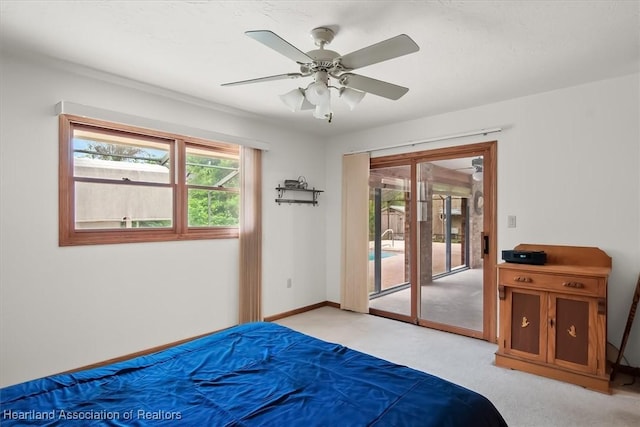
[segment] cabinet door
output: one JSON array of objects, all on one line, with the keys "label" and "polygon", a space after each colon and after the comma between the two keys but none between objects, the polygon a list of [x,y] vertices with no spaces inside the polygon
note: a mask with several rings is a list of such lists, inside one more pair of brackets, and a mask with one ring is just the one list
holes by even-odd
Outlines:
[{"label": "cabinet door", "polygon": [[505,353],[544,362],[547,356],[547,293],[508,287],[506,291],[506,312],[509,317],[502,331],[505,338]]},{"label": "cabinet door", "polygon": [[595,374],[597,369],[597,330],[596,326],[597,318],[597,300],[585,297],[561,295],[551,293],[549,297],[549,337],[548,362],[574,370],[586,372]]}]

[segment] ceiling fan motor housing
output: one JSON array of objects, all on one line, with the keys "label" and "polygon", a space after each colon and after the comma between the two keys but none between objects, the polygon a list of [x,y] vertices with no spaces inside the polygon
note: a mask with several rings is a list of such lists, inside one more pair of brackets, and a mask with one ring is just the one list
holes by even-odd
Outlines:
[{"label": "ceiling fan motor housing", "polygon": [[311,35],[316,45],[321,47],[326,44],[330,44],[333,39],[335,35],[334,31],[328,28],[324,27],[318,27],[311,30]]},{"label": "ceiling fan motor housing", "polygon": [[318,49],[307,52],[308,56],[313,59],[313,62],[308,64],[302,64],[301,69],[305,67],[311,72],[318,71],[323,71],[332,72],[336,70],[338,65],[335,59],[340,57],[340,54],[334,51],[322,49]]}]

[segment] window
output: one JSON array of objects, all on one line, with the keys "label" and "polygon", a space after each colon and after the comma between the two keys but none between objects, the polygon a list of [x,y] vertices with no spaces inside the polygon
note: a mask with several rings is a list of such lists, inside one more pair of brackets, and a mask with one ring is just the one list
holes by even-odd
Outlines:
[{"label": "window", "polygon": [[67,115],[60,115],[60,151],[59,194],[60,227],[59,245],[64,246],[71,245],[195,239],[238,238],[240,191],[240,151],[237,145],[209,141]]}]

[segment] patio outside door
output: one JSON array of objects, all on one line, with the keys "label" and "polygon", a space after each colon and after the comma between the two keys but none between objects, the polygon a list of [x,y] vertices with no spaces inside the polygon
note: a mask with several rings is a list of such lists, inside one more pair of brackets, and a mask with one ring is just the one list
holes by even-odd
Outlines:
[{"label": "patio outside door", "polygon": [[496,340],[497,306],[495,270],[497,251],[492,242],[495,232],[495,142],[482,143],[371,159],[370,186],[369,234],[370,238],[369,279],[370,313],[491,341]]}]

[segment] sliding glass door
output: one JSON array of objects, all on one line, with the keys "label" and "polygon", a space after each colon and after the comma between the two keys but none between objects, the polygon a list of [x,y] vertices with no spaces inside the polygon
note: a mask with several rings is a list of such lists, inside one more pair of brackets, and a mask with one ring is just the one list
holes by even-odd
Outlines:
[{"label": "sliding glass door", "polygon": [[491,243],[495,234],[495,142],[482,143],[371,159],[370,176],[369,245],[369,305],[371,313],[426,326],[490,340],[496,340],[497,312],[495,267],[496,249]]}]

